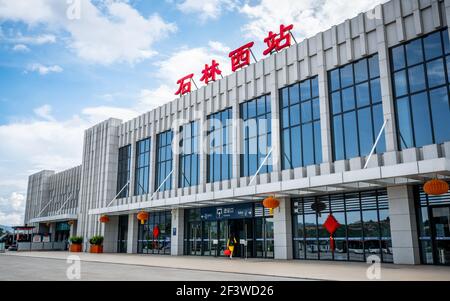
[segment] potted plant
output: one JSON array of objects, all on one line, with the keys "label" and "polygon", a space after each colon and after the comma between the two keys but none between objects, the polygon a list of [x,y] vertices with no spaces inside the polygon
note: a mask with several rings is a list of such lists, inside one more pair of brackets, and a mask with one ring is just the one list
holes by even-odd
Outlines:
[{"label": "potted plant", "polygon": [[83,237],[79,236],[73,236],[69,238],[70,243],[70,252],[82,252],[82,249]]},{"label": "potted plant", "polygon": [[93,236],[89,241],[91,245],[90,248],[90,253],[103,253],[103,243],[104,237],[102,236]]}]

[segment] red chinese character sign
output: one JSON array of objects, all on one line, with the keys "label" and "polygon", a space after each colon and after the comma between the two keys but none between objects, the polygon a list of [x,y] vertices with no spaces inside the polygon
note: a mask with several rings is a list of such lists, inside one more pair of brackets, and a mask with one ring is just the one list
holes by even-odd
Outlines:
[{"label": "red chinese character sign", "polygon": [[213,59],[210,67],[208,64],[205,64],[205,67],[203,71],[202,72],[203,75],[200,81],[204,81],[206,85],[207,84],[212,81],[215,81],[216,79],[216,75],[221,75],[222,73],[220,69],[218,68],[219,64],[214,60]]},{"label": "red chinese character sign", "polygon": [[280,30],[279,34],[275,34],[271,30],[268,35],[264,40],[264,41],[267,45],[268,48],[263,52],[264,55],[268,55],[274,51],[279,51],[290,46],[291,46],[291,35],[290,31],[294,28],[292,24],[287,26],[283,25],[280,25]]},{"label": "red chinese character sign", "polygon": [[183,95],[191,92],[192,81],[194,74],[190,74],[178,80],[177,83],[179,86],[179,88],[175,94],[175,95],[179,95],[181,96]]},{"label": "red chinese character sign", "polygon": [[230,51],[229,57],[231,58],[232,70],[234,72],[241,68],[250,65],[250,60],[251,48],[253,47],[254,43],[255,42],[251,42],[247,44],[231,52]]},{"label": "red chinese character sign", "polygon": [[333,236],[334,234],[341,225],[339,223],[336,219],[331,213],[323,225],[330,235],[330,250],[334,252],[335,248],[335,244]]}]

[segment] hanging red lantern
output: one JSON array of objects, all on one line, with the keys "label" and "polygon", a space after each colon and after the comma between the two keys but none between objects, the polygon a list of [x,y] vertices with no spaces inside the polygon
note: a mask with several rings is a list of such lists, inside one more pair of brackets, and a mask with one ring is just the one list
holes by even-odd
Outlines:
[{"label": "hanging red lantern", "polygon": [[69,221],[68,222],[69,225],[74,225],[75,223],[75,221],[73,220],[71,220]]},{"label": "hanging red lantern", "polygon": [[142,211],[138,213],[137,218],[140,221],[142,225],[146,223],[145,222],[149,219],[149,213],[144,211]]},{"label": "hanging red lantern", "polygon": [[331,213],[323,225],[327,231],[330,235],[330,249],[333,253],[335,249],[335,242],[333,236],[334,234],[341,225],[339,223],[336,219]]},{"label": "hanging red lantern", "polygon": [[279,200],[275,199],[274,197],[270,196],[263,201],[263,205],[264,207],[269,209],[270,210],[270,214],[273,215],[273,209],[278,208],[280,204]]},{"label": "hanging red lantern", "polygon": [[100,222],[103,223],[108,223],[110,220],[108,216],[104,215],[102,215],[99,219]]},{"label": "hanging red lantern", "polygon": [[423,188],[426,194],[431,195],[441,195],[447,193],[449,189],[449,184],[446,182],[442,180],[437,179],[433,179],[425,183]]}]

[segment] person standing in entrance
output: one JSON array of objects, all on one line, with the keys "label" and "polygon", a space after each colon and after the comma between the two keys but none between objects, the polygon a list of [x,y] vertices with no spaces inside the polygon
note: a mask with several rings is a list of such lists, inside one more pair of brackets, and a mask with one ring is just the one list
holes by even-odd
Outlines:
[{"label": "person standing in entrance", "polygon": [[227,242],[227,248],[230,252],[230,256],[229,254],[230,259],[232,259],[234,251],[235,246],[237,243],[237,241],[234,235],[235,234],[231,234]]}]

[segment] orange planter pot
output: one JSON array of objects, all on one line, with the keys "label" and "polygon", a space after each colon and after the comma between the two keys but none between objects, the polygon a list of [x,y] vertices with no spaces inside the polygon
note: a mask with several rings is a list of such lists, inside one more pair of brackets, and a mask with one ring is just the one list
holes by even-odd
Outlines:
[{"label": "orange planter pot", "polygon": [[82,245],[80,244],[71,244],[70,247],[70,252],[82,252]]},{"label": "orange planter pot", "polygon": [[90,253],[97,253],[95,254],[103,253],[103,246],[95,245],[91,245],[90,248]]}]

